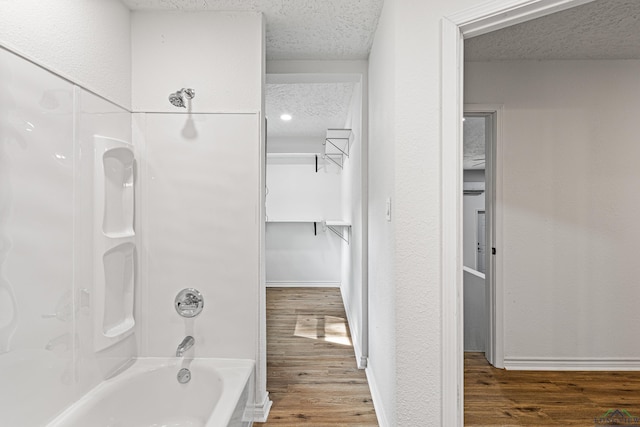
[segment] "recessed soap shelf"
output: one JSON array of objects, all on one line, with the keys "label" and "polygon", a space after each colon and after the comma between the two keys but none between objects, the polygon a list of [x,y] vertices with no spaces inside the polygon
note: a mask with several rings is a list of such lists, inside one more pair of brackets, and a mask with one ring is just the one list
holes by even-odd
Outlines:
[{"label": "recessed soap shelf", "polygon": [[92,294],[92,299],[94,330],[94,350],[100,351],[120,341],[133,333],[135,324],[134,313],[135,272],[137,255],[135,243],[134,214],[134,198],[135,158],[132,143],[118,139],[94,134],[94,240],[95,251],[94,258],[94,288]]}]

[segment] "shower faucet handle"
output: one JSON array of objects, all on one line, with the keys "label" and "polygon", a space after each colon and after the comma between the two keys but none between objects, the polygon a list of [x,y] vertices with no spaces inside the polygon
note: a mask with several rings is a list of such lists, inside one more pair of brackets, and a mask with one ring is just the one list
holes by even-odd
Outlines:
[{"label": "shower faucet handle", "polygon": [[204,300],[202,294],[197,289],[191,288],[185,288],[178,293],[174,301],[176,310],[179,315],[183,317],[190,318],[197,316],[202,310],[204,306]]}]

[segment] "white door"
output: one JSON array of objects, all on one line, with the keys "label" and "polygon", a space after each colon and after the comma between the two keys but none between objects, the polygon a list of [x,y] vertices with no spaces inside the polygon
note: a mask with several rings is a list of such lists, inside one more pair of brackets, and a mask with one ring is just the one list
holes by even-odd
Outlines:
[{"label": "white door", "polygon": [[478,210],[476,216],[477,221],[476,230],[477,230],[476,237],[477,244],[476,263],[476,270],[485,274],[486,270],[486,230],[485,211]]}]

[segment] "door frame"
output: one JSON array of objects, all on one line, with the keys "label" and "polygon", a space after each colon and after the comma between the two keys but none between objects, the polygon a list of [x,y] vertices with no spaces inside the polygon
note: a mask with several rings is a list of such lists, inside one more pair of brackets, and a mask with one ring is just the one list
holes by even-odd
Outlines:
[{"label": "door frame", "polygon": [[[486,133],[485,158],[486,156],[485,179],[486,247],[487,247],[485,269],[486,300],[485,305],[487,316],[487,331],[485,355],[490,363],[497,368],[504,368],[503,280],[503,259],[502,254],[503,230],[502,193],[503,185],[502,176],[503,166],[502,157],[503,149],[502,145],[503,137],[503,106],[499,104],[465,104],[463,114],[469,116],[479,116],[490,117],[492,123]],[[489,248],[496,248],[497,252],[495,256],[491,255]]]},{"label": "door frame", "polygon": [[442,421],[441,426],[463,426],[464,414],[463,395],[464,391],[463,338],[462,235],[462,136],[464,60],[464,39],[484,34],[587,3],[594,0],[494,0],[441,18],[441,212],[442,264],[441,299],[442,309]]}]

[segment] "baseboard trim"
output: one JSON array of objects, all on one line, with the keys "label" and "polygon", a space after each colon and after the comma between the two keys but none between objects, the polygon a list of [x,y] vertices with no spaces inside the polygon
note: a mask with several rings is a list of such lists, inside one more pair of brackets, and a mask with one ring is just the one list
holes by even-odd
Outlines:
[{"label": "baseboard trim", "polygon": [[374,407],[379,426],[380,427],[391,427],[383,408],[382,401],[376,381],[374,376],[370,372],[370,366],[368,366],[365,372],[372,397]]},{"label": "baseboard trim", "polygon": [[340,282],[322,281],[267,281],[266,284],[267,287],[330,287],[334,288],[336,287],[340,288]]},{"label": "baseboard trim", "polygon": [[538,370],[561,371],[640,371],[640,359],[632,358],[521,358],[517,357],[507,358],[504,359],[504,367],[508,370]]},{"label": "baseboard trim", "polygon": [[254,422],[266,422],[273,402],[269,398],[269,393],[267,392],[262,402],[260,403],[249,404],[245,412],[245,419]]},{"label": "baseboard trim", "polygon": [[356,360],[358,369],[365,369],[367,366],[367,357],[363,356],[361,344],[361,340],[359,334],[359,330],[355,326],[356,324],[350,309],[351,306],[342,286],[340,286],[341,294],[345,311],[347,318],[347,322],[349,326],[349,330]]}]

